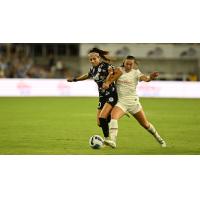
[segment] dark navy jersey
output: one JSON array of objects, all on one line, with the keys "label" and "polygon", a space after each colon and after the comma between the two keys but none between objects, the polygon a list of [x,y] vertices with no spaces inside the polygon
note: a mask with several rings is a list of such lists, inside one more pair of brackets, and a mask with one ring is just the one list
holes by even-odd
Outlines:
[{"label": "dark navy jersey", "polygon": [[110,68],[112,68],[114,71],[114,67],[111,65],[107,63],[103,62],[102,63],[95,67],[91,67],[89,72],[88,74],[89,78],[93,78],[95,82],[96,82],[98,86],[99,94],[101,96],[108,96],[113,93],[116,93],[116,88],[114,83],[111,84],[109,88],[105,90],[106,89],[102,89],[102,86],[106,79],[109,73],[108,70]]}]

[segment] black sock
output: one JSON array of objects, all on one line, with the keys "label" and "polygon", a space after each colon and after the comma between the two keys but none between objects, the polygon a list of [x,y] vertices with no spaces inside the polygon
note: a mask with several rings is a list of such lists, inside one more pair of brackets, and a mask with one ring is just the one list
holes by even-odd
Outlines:
[{"label": "black sock", "polygon": [[104,137],[109,137],[109,129],[107,119],[103,118],[99,118],[100,124],[101,127],[104,135]]},{"label": "black sock", "polygon": [[110,123],[111,119],[111,115],[110,114],[107,118],[107,122]]}]

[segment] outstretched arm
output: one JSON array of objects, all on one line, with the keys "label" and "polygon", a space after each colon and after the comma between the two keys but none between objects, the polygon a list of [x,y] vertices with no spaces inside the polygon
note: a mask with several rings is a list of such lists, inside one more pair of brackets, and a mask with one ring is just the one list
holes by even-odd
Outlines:
[{"label": "outstretched arm", "polygon": [[113,70],[109,70],[109,74],[106,79],[104,83],[103,84],[102,88],[104,89],[108,89],[111,83],[112,83],[118,79],[122,74],[122,72],[120,68],[115,68],[113,72]]},{"label": "outstretched arm", "polygon": [[151,74],[147,76],[148,75],[142,75],[139,80],[142,81],[149,82],[156,79],[159,75],[159,72],[152,72]]},{"label": "outstretched arm", "polygon": [[76,78],[71,78],[67,79],[68,82],[72,82],[81,81],[85,80],[89,78],[88,74],[83,74],[85,75],[82,75]]}]

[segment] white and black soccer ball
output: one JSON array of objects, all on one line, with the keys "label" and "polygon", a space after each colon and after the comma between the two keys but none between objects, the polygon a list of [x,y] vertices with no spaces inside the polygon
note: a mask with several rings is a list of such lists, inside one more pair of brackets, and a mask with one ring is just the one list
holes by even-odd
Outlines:
[{"label": "white and black soccer ball", "polygon": [[94,136],[90,137],[89,142],[90,147],[94,149],[98,149],[102,148],[102,147],[104,143],[104,141],[102,137],[98,135],[92,135]]}]

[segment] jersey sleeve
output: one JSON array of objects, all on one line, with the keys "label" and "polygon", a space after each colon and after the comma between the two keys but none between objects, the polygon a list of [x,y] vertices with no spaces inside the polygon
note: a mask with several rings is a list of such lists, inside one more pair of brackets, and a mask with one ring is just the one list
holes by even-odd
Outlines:
[{"label": "jersey sleeve", "polygon": [[138,69],[137,70],[137,74],[138,80],[141,76],[145,75]]},{"label": "jersey sleeve", "polygon": [[88,73],[88,78],[91,78],[92,76],[92,67],[91,67]]}]

